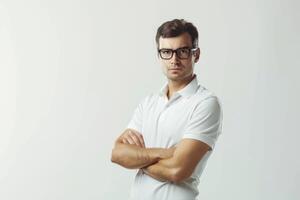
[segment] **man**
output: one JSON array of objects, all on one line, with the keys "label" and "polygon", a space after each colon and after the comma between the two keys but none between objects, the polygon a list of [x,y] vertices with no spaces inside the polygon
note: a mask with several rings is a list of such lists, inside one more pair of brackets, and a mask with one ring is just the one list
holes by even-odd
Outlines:
[{"label": "man", "polygon": [[198,62],[200,55],[200,50],[198,46],[198,32],[196,28],[193,24],[183,20],[176,19],[163,23],[157,30],[156,40],[159,60],[160,60],[163,72],[167,79],[167,82],[158,93],[151,94],[144,99],[138,106],[135,111],[133,116],[126,129],[117,139],[113,148],[111,160],[116,163],[124,167],[131,169],[139,169],[134,181],[130,195],[130,199],[135,200],[195,200],[198,194],[198,189],[199,179],[208,158],[211,154],[215,143],[221,131],[222,115],[222,111],[218,98],[212,93],[202,86],[198,84],[197,76],[194,72],[194,64]]}]

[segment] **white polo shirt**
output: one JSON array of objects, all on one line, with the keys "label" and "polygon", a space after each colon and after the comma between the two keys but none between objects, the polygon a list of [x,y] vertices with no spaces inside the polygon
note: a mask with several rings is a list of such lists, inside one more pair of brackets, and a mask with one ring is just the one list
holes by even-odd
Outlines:
[{"label": "white polo shirt", "polygon": [[[222,129],[222,109],[218,98],[212,93],[202,86],[198,84],[196,73],[194,79],[186,86],[177,92],[168,100],[166,95],[168,88],[168,83],[166,83],[157,94],[151,94],[142,100],[135,110],[133,115],[127,127],[136,130],[142,134],[147,148],[153,147],[168,148],[178,143],[184,138],[199,140],[207,144],[213,149],[216,141]],[[198,194],[198,189],[199,179],[209,157],[213,151],[208,151],[199,162],[190,178],[178,184],[170,182],[161,182],[147,175],[140,170],[137,172],[130,194],[130,200],[195,200]]]}]

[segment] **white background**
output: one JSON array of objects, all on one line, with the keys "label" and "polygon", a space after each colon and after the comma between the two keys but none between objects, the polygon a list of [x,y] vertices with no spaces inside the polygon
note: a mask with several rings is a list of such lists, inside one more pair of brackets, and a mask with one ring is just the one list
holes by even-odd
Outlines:
[{"label": "white background", "polygon": [[223,132],[201,178],[199,199],[214,200],[254,199],[291,200],[300,200],[299,120],[300,84],[299,78],[300,36],[300,3],[296,0],[270,0],[152,1],[86,1],[82,0],[8,1],[0,1],[0,200],[73,200],[126,199],[134,176],[134,171],[124,169],[110,162],[110,153],[115,138],[123,131],[132,115],[134,109],[143,97],[160,88],[166,80],[161,71],[156,55],[154,39],[157,27],[165,21],[175,18],[183,18],[192,22],[198,27],[202,54],[195,71],[198,75],[201,84],[219,96],[222,102],[224,111]]}]

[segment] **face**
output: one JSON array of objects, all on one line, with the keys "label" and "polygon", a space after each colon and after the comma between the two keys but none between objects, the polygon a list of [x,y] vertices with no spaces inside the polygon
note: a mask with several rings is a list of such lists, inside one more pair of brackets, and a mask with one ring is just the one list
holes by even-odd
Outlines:
[{"label": "face", "polygon": [[[198,47],[196,51],[192,51],[190,55],[187,59],[181,59],[177,56],[175,52],[174,52],[172,57],[168,60],[164,60],[159,55],[159,57],[163,72],[166,76],[168,80],[177,82],[181,82],[186,80],[190,78],[193,74],[194,68],[194,64],[199,61],[200,51]],[[171,49],[173,50],[184,47],[188,47],[192,48],[192,41],[191,37],[188,33],[184,33],[176,37],[166,38],[164,38],[160,37],[159,42],[159,49]]]}]

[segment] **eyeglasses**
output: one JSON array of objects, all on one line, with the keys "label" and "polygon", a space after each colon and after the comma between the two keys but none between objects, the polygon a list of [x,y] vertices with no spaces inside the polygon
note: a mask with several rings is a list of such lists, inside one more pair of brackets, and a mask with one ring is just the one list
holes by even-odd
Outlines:
[{"label": "eyeglasses", "polygon": [[171,59],[173,57],[173,53],[175,52],[177,57],[181,59],[188,59],[190,56],[192,51],[193,52],[197,50],[197,48],[183,47],[181,48],[175,49],[175,50],[163,48],[158,50],[158,52],[161,58],[167,60]]}]

